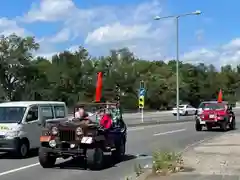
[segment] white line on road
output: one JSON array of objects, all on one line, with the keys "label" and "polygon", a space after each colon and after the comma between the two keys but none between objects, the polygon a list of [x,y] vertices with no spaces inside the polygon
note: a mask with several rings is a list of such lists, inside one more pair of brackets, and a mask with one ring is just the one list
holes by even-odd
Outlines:
[{"label": "white line on road", "polygon": [[153,134],[153,136],[157,136],[170,134],[178,132],[186,131],[186,129],[181,129],[177,130],[170,131],[159,133]]},{"label": "white line on road", "polygon": [[170,126],[168,125],[175,126],[179,126],[180,125],[194,123],[190,121],[191,122],[183,122],[172,124],[174,123],[168,124],[161,124],[153,125],[149,125],[138,127],[130,127],[129,126],[128,131],[132,131],[145,130],[147,128],[153,128],[163,126]]},{"label": "white line on road", "polygon": [[33,164],[25,166],[15,169],[14,169],[0,173],[0,176],[2,176],[13,173],[19,171],[30,168],[36,166],[40,165],[38,164],[40,163],[36,163],[34,164]]}]

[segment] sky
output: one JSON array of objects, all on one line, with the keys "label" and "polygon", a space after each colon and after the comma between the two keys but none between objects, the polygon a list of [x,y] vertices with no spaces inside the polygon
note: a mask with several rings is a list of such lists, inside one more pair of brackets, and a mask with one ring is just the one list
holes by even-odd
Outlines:
[{"label": "sky", "polygon": [[110,50],[127,47],[138,57],[148,60],[165,60],[174,59],[176,55],[176,24],[174,19],[165,19],[158,21],[154,20],[154,16],[165,16],[189,13],[200,10],[203,14],[181,17],[179,20],[179,44],[180,60],[185,62],[213,64],[218,67],[224,65],[229,64],[233,66],[240,64],[240,24],[239,26],[240,13],[239,9],[240,1],[234,0],[229,1],[205,0],[137,0],[133,0],[129,1],[125,0],[118,1],[108,0],[13,0],[1,0],[0,23],[0,34],[7,35],[14,33],[22,37],[29,36],[34,36],[40,45],[40,49],[35,54],[49,58],[54,54],[58,53],[64,50],[76,51],[79,46],[83,46],[89,51],[92,56],[97,56],[108,55]]}]

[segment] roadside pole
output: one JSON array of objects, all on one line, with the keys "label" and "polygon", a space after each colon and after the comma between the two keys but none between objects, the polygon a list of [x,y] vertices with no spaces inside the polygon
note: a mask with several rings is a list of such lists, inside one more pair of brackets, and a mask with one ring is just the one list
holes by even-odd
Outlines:
[{"label": "roadside pole", "polygon": [[143,124],[144,120],[144,98],[145,94],[144,81],[142,81],[140,82],[139,95],[139,109],[141,109],[141,121]]}]

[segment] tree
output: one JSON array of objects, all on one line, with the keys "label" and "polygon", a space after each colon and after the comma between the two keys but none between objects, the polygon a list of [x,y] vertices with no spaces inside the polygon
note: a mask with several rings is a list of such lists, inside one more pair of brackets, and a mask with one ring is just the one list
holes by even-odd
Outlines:
[{"label": "tree", "polygon": [[30,70],[29,68],[31,64],[31,61],[33,57],[32,55],[32,51],[39,49],[39,45],[35,42],[34,38],[30,37],[23,38],[19,37],[14,34],[11,35],[7,37],[3,36],[2,36],[0,40],[0,80],[2,88],[5,91],[7,100],[11,100],[18,99],[22,91],[32,75]]},{"label": "tree", "polygon": [[[172,60],[168,62],[146,60],[137,58],[129,49],[125,48],[110,51],[109,55],[98,57],[91,57],[86,49],[80,46],[75,52],[65,51],[59,53],[53,56],[51,61],[41,57],[33,57],[32,53],[38,49],[39,45],[35,42],[33,37],[22,38],[13,34],[7,37],[3,36],[0,40],[0,100],[54,100],[65,101],[70,107],[79,101],[93,101],[95,96],[95,89],[97,72],[101,71],[104,73],[103,82],[103,98],[108,99],[113,99],[119,92],[115,92],[115,86],[119,84],[120,90],[121,102],[125,109],[138,109],[138,90],[140,81],[144,80],[146,89],[145,108],[154,109],[168,109],[175,106],[176,98],[176,61]],[[180,101],[183,103],[189,103],[196,107],[202,100],[211,100],[216,99],[219,89],[222,89],[225,100],[235,102],[240,99],[240,65],[234,68],[229,65],[223,66],[219,71],[212,65],[201,64],[195,65],[183,62],[179,62]]]}]

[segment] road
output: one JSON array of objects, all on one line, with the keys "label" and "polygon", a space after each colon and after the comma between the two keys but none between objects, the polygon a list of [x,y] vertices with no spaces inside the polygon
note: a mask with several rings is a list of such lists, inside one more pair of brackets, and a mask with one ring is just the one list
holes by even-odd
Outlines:
[{"label": "road", "polygon": [[[194,128],[194,122],[182,122],[184,123],[155,125],[142,127],[132,127],[128,129],[127,155],[124,161],[114,166],[110,166],[103,170],[99,171],[83,170],[80,165],[75,162],[59,160],[57,166],[51,169],[44,169],[40,166],[39,166],[37,157],[32,157],[24,160],[12,159],[5,154],[0,157],[0,180],[17,180],[21,179],[30,180],[45,180],[47,179],[52,180],[56,179],[61,180],[77,180],[81,179],[86,180],[118,180],[123,179],[125,175],[133,174],[134,170],[134,164],[142,164],[143,166],[151,162],[152,151],[159,149],[169,149],[177,151],[180,151],[187,147],[195,144],[203,139],[212,137],[223,132],[207,132],[209,131],[196,132]],[[171,118],[175,118],[172,115]],[[236,126],[239,126],[238,122]]]}]

